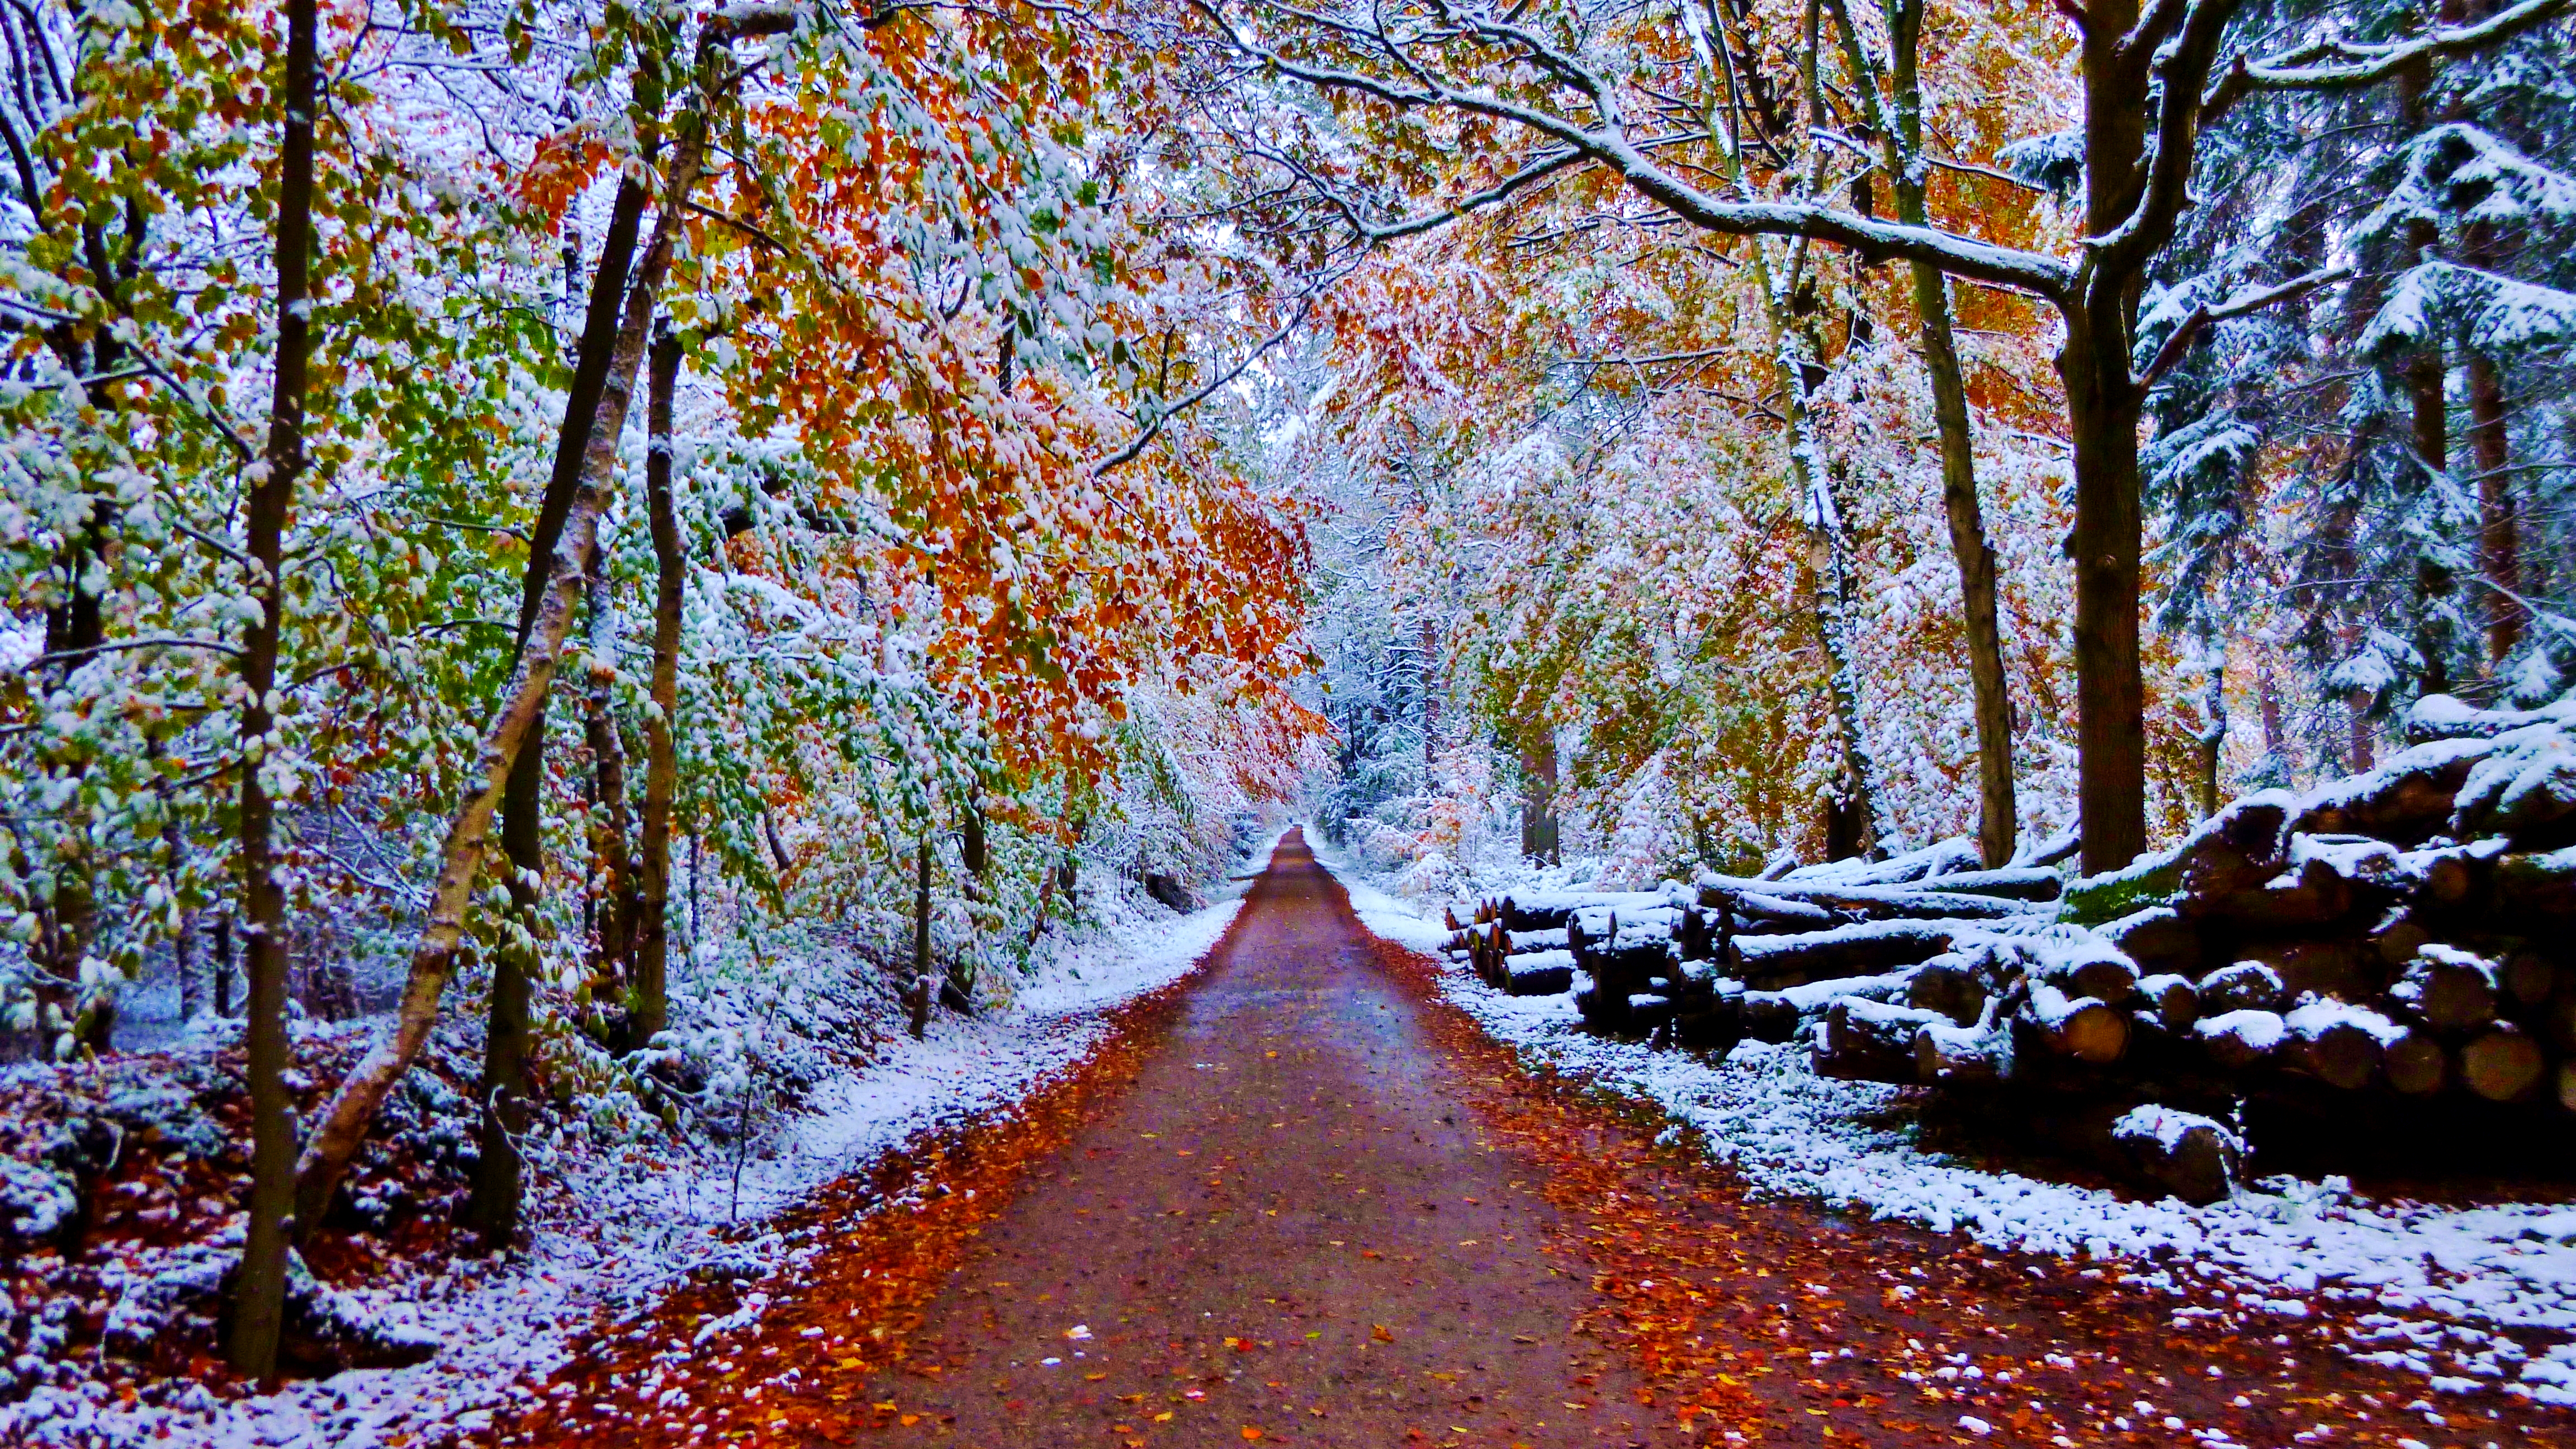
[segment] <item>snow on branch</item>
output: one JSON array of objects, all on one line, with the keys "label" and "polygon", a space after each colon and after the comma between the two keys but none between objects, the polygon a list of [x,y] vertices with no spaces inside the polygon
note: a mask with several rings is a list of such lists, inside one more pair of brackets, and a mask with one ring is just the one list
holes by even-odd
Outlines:
[{"label": "snow on branch", "polygon": [[2247,95],[2257,91],[2328,91],[2358,89],[2391,79],[2411,66],[2433,63],[2483,51],[2576,11],[2576,0],[2526,0],[2473,25],[2440,27],[2409,40],[2379,43],[2357,42],[2339,38],[2323,40],[2264,61],[2238,55],[2219,82],[2205,94],[2201,108],[2206,118],[2214,120]]}]

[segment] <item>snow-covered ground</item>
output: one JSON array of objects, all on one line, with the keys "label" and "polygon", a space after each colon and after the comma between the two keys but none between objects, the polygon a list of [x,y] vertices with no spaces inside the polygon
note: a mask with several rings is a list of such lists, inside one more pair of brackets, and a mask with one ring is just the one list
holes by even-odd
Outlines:
[{"label": "snow-covered ground", "polygon": [[[1745,1043],[1715,1067],[1692,1055],[1583,1033],[1570,996],[1510,998],[1444,959],[1443,993],[1526,1059],[1653,1103],[1760,1191],[1805,1196],[2013,1249],[2062,1255],[2083,1250],[2126,1283],[2181,1299],[2174,1316],[2293,1326],[2325,1302],[2360,1312],[2359,1329],[2344,1347],[2358,1357],[2425,1375],[2436,1389],[2463,1394],[2501,1390],[2576,1406],[2576,1209],[2551,1203],[2455,1208],[2357,1195],[2343,1179],[2269,1178],[2230,1201],[2206,1207],[2126,1200],[2110,1192],[1985,1170],[1915,1149],[1903,1117],[1886,1111],[1898,1089],[1816,1076],[1806,1046]],[[1318,857],[1344,886],[1362,923],[1381,937],[1438,957],[1447,930],[1379,889],[1310,831]],[[2516,1334],[2545,1346],[2527,1350]]]},{"label": "snow-covered ground", "polygon": [[[1010,1010],[978,1020],[937,1012],[925,1041],[895,1036],[868,1067],[825,1081],[768,1156],[740,1161],[596,1165],[576,1180],[552,1184],[530,1208],[535,1222],[529,1251],[493,1265],[467,1259],[444,1275],[349,1295],[381,1323],[430,1335],[443,1345],[435,1359],[408,1369],[353,1371],[228,1403],[191,1384],[172,1401],[123,1403],[107,1384],[41,1389],[25,1401],[0,1407],[0,1442],[54,1445],[264,1445],[335,1449],[431,1443],[482,1430],[567,1357],[571,1340],[602,1314],[641,1310],[689,1275],[720,1271],[755,1281],[791,1262],[798,1249],[786,1236],[756,1227],[826,1184],[872,1166],[921,1135],[1007,1110],[1097,1047],[1113,1009],[1185,976],[1205,957],[1240,908],[1245,885],[1231,883],[1205,908],[1177,918],[1129,922],[1056,953],[1016,993]],[[756,1291],[721,1329],[751,1321],[767,1300]],[[1250,858],[1266,862],[1277,837]]]}]

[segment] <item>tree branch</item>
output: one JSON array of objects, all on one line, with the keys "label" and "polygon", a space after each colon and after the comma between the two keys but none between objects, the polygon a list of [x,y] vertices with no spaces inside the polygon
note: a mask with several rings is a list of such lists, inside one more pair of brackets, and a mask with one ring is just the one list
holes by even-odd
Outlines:
[{"label": "tree branch", "polygon": [[2265,289],[2242,293],[2219,305],[2199,305],[2176,326],[2137,381],[2141,389],[2149,387],[2178,361],[2195,337],[2210,324],[2235,318],[2297,298],[2352,276],[2352,267],[2345,265],[2319,270]]}]

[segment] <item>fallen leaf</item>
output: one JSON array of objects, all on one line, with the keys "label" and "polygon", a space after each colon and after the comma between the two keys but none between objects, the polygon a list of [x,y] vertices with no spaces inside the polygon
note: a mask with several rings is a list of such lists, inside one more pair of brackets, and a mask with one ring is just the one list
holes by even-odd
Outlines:
[{"label": "fallen leaf", "polygon": [[1263,1437],[1263,1432],[1259,1427],[1247,1425],[1240,1430],[1241,1437],[1247,1441],[1255,1441]]},{"label": "fallen leaf", "polygon": [[1372,1325],[1372,1340],[1380,1342],[1392,1342],[1394,1337],[1391,1330],[1388,1326],[1381,1324]]}]

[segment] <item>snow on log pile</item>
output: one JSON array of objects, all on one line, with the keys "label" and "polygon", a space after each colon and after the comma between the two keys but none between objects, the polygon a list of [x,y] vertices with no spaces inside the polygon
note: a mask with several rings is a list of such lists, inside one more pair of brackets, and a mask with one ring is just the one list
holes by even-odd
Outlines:
[{"label": "snow on log pile", "polygon": [[2377,769],[2299,795],[2270,790],[2235,801],[2177,846],[2110,875],[2067,881],[2052,866],[2073,848],[2062,838],[2006,870],[1980,870],[1967,843],[1952,841],[1882,862],[1837,862],[1759,879],[1713,877],[1653,894],[1510,896],[1482,903],[1449,943],[1489,984],[1521,994],[1571,991],[1589,1028],[1726,1052],[1742,1039],[1809,1042],[1820,1074],[1930,1088],[1990,1111],[2125,1178],[2199,1202],[2226,1195],[2240,1175],[2249,1104],[2290,1122],[2375,1122],[2434,1141],[2454,1133],[2543,1143],[2576,1139],[2576,695],[2537,711],[2479,711],[2438,695],[2420,702],[2406,721],[2410,746]]}]

